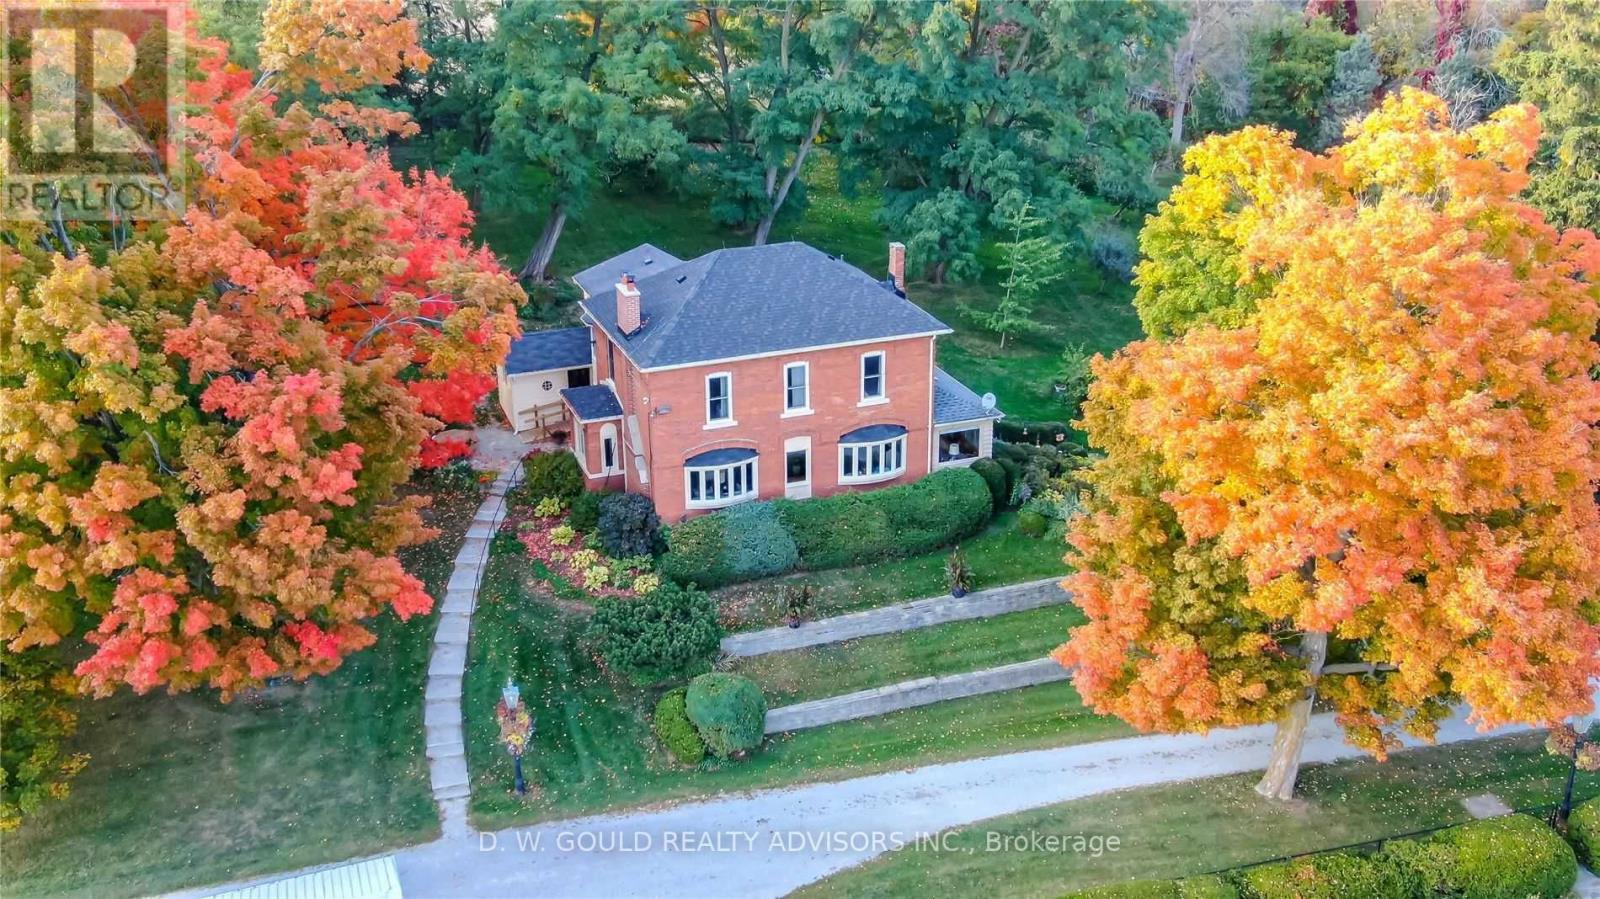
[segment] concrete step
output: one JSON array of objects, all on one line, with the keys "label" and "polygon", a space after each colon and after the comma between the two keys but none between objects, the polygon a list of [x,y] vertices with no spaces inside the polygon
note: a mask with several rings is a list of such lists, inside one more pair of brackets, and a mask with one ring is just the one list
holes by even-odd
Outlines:
[{"label": "concrete step", "polygon": [[425,725],[444,724],[460,724],[462,719],[461,703],[458,699],[425,700],[424,713]]},{"label": "concrete step", "polygon": [[464,765],[464,746],[458,743],[453,746],[447,746],[426,750],[427,756],[436,770],[438,766],[447,763],[453,764],[458,761]]},{"label": "concrete step", "polygon": [[445,752],[453,747],[458,751],[464,746],[460,728],[453,726],[425,727],[425,751],[431,753],[437,751]]},{"label": "concrete step", "polygon": [[436,801],[441,802],[452,800],[464,800],[470,796],[470,788],[468,784],[463,783],[449,786],[436,786],[433,794]]},{"label": "concrete step", "polygon": [[462,695],[462,677],[459,673],[440,677],[429,677],[425,691],[425,702],[442,701],[447,701],[459,703]]}]

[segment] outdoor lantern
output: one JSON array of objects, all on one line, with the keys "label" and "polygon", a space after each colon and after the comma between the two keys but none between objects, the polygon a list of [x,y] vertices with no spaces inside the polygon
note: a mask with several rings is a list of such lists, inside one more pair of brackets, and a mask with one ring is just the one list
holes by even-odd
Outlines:
[{"label": "outdoor lantern", "polygon": [[505,686],[502,691],[502,698],[508,710],[516,710],[520,703],[520,690],[512,680],[508,678]]}]

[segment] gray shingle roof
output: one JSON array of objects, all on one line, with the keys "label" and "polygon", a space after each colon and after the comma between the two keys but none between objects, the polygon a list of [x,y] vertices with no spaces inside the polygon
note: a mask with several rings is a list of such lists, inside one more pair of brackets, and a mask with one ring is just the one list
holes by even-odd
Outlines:
[{"label": "gray shingle roof", "polygon": [[601,262],[574,275],[573,279],[589,296],[597,296],[603,293],[613,293],[615,285],[623,273],[628,273],[641,281],[650,276],[682,264],[682,260],[650,244],[643,244],[633,249]]},{"label": "gray shingle roof", "polygon": [[530,332],[512,341],[505,363],[507,374],[513,374],[588,366],[592,364],[590,328],[583,326],[570,328]]},{"label": "gray shingle roof", "polygon": [[560,391],[561,396],[569,404],[580,421],[591,421],[621,417],[623,409],[611,387],[602,384],[571,388],[565,388]]},{"label": "gray shingle roof", "polygon": [[1004,414],[997,408],[985,409],[982,400],[977,394],[940,368],[935,368],[934,419],[936,424],[941,424],[989,418],[1001,418]]},{"label": "gray shingle roof", "polygon": [[[591,318],[619,342],[641,368],[653,368],[845,343],[951,331],[946,325],[858,268],[804,244],[795,242],[718,250],[653,274],[641,275],[637,263],[667,255],[647,244],[579,273],[576,279],[589,295],[583,305]],[[640,291],[643,327],[625,338],[615,325],[615,281],[624,270],[634,274]]]}]

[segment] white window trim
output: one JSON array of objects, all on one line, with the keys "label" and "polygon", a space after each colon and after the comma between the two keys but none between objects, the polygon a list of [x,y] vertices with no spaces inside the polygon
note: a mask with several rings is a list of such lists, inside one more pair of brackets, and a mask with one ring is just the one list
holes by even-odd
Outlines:
[{"label": "white window trim", "polygon": [[[735,462],[711,466],[684,466],[684,497],[686,509],[716,509],[756,499],[759,495],[760,476],[759,471],[759,455]],[[750,465],[750,477],[745,485],[745,492],[724,499],[704,500],[694,500],[691,493],[690,478],[692,472],[700,472],[703,481],[706,475],[728,469],[731,486],[732,469]]]},{"label": "white window trim", "polygon": [[[935,465],[940,468],[957,467],[965,467],[984,457],[982,448],[983,444],[983,430],[981,420],[965,424],[959,423],[940,427],[935,434],[934,441],[934,453]],[[939,460],[938,456],[943,437],[952,433],[958,433],[971,430],[977,434],[977,451],[973,456],[950,460]]]},{"label": "white window trim", "polygon": [[[862,443],[840,443],[838,457],[838,483],[842,485],[853,485],[879,483],[901,477],[907,470],[907,434],[901,434],[885,440]],[[897,443],[902,445],[897,457],[901,462],[898,468],[874,474],[860,475],[845,475],[845,453],[861,449],[866,449],[865,457],[869,459],[873,447],[880,447],[886,451]]]},{"label": "white window trim", "polygon": [[[886,353],[882,350],[861,353],[858,371],[858,384],[859,398],[858,407],[886,404],[889,400],[887,393],[887,376]],[[880,360],[878,375],[880,388],[880,393],[875,396],[868,396],[865,391],[866,375],[866,359],[875,356]]]},{"label": "white window trim", "polygon": [[[736,426],[738,422],[734,417],[734,393],[732,373],[728,371],[709,373],[705,378],[705,389],[702,408],[707,417],[703,428],[709,430]],[[727,385],[727,394],[726,398],[727,416],[719,419],[713,419],[709,418],[711,400],[710,385],[713,380],[718,378],[725,378]]]},{"label": "white window trim", "polygon": [[576,422],[574,427],[573,448],[574,454],[580,463],[580,467],[586,477],[592,478],[596,476],[589,470],[584,423]]},{"label": "white window trim", "polygon": [[[624,461],[623,448],[618,430],[616,425],[608,423],[601,428],[600,435],[600,464],[602,477],[624,473]],[[609,468],[605,466],[604,448],[608,438],[611,442],[614,465]]]},{"label": "white window trim", "polygon": [[[787,363],[783,367],[782,379],[783,401],[783,411],[780,417],[789,418],[810,415],[814,412],[810,402],[812,395],[809,362],[802,361]],[[788,407],[789,389],[789,371],[793,368],[801,368],[804,372],[804,387],[806,404],[802,407],[792,408]]]}]

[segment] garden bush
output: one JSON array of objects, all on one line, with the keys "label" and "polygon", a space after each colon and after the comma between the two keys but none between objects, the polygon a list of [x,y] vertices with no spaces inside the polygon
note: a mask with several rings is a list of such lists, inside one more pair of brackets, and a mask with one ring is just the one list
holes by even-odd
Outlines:
[{"label": "garden bush", "polygon": [[725,518],[717,513],[700,516],[669,527],[666,531],[667,552],[659,559],[658,568],[665,577],[683,584],[694,584],[707,589],[713,589],[736,581],[728,564],[725,540]]},{"label": "garden bush", "polygon": [[760,744],[764,733],[764,719],[767,708],[765,699],[755,682],[743,676],[720,672],[700,675],[691,682],[686,693],[686,712],[710,751],[720,758],[729,758],[754,748]]},{"label": "garden bush", "polygon": [[748,502],[729,508],[723,513],[724,541],[724,556],[730,574],[734,580],[758,579],[790,571],[798,564],[799,558],[795,541],[785,529],[776,509],[771,502]]},{"label": "garden bush", "polygon": [[1097,223],[1089,241],[1089,252],[1097,266],[1114,278],[1121,281],[1131,281],[1133,274],[1133,269],[1138,254],[1133,237],[1123,230],[1102,223]]},{"label": "garden bush", "polygon": [[1552,828],[1532,816],[1516,814],[1471,823],[1448,829],[1419,842],[1419,850],[1399,849],[1395,843],[1385,850],[1398,861],[1405,860],[1418,876],[1427,895],[1460,896],[1475,899],[1556,899],[1567,895],[1577,876],[1577,860],[1572,850]]},{"label": "garden bush", "polygon": [[547,497],[555,497],[569,504],[584,491],[584,477],[577,459],[571,452],[541,452],[524,461],[524,481],[532,500],[536,502]]},{"label": "garden bush", "polygon": [[575,530],[584,533],[594,532],[598,524],[600,505],[605,494],[586,490],[572,500],[568,523]]},{"label": "garden bush", "polygon": [[1114,884],[1108,884],[1068,893],[1061,899],[1238,899],[1239,893],[1231,884],[1214,875],[1203,875],[1177,880],[1140,880]]},{"label": "garden bush", "polygon": [[1600,799],[1593,799],[1578,805],[1569,817],[1567,839],[1574,849],[1578,861],[1585,866],[1593,868],[1600,852]]},{"label": "garden bush", "polygon": [[640,686],[690,676],[708,669],[718,653],[723,632],[713,600],[703,591],[665,582],[649,594],[633,598],[604,597],[597,602],[586,633],[597,645],[607,666]]},{"label": "garden bush", "polygon": [[1025,421],[1008,418],[997,420],[994,427],[996,439],[1014,444],[1052,445],[1068,443],[1071,431],[1070,424],[1058,421]]},{"label": "garden bush", "polygon": [[1026,509],[1019,513],[1018,528],[1024,535],[1034,538],[1041,538],[1046,532],[1050,521],[1042,514],[1036,511]]},{"label": "garden bush", "polygon": [[613,493],[601,498],[596,531],[608,555],[619,557],[653,555],[663,548],[660,519],[651,500],[642,494],[626,493]]},{"label": "garden bush", "polygon": [[1006,479],[1005,486],[1005,493],[1008,503],[1022,477],[1022,467],[1018,462],[1010,458],[997,458],[996,461],[1004,473]]},{"label": "garden bush", "polygon": [[1007,478],[1006,473],[999,463],[991,459],[979,459],[970,466],[973,471],[977,473],[983,478],[989,489],[993,500],[993,509],[997,512],[1005,508],[1009,501],[1010,491],[1007,485]]},{"label": "garden bush", "polygon": [[688,717],[686,707],[686,688],[677,688],[664,694],[656,705],[653,718],[653,728],[656,736],[676,761],[688,765],[698,765],[706,755],[706,746]]},{"label": "garden bush", "polygon": [[1332,852],[1298,859],[1246,869],[1238,874],[1239,893],[1245,899],[1405,899],[1418,896],[1416,880],[1410,869],[1395,864],[1383,856],[1371,857],[1339,852]]},{"label": "garden bush", "polygon": [[478,473],[466,459],[457,459],[438,468],[419,472],[419,481],[436,490],[453,493],[467,493],[477,489],[479,485]]}]

